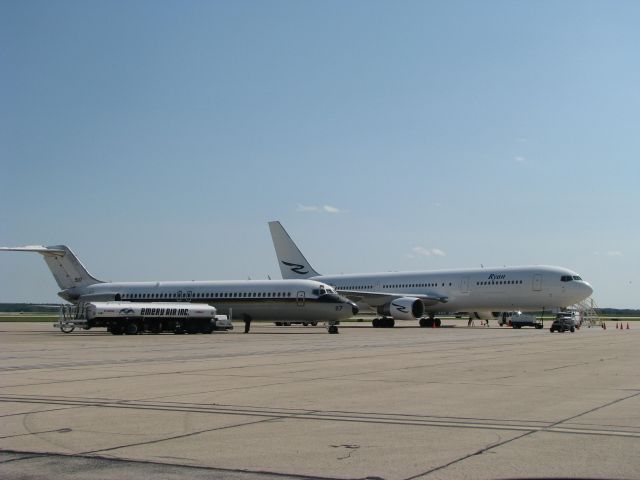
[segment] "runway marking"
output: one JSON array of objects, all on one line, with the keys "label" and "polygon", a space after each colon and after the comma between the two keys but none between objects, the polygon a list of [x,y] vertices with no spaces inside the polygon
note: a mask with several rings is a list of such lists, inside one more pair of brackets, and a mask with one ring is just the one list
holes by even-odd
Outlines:
[{"label": "runway marking", "polygon": [[[79,399],[60,397],[53,397],[17,395],[0,395],[0,402],[50,404],[84,407],[134,409],[139,410],[196,413],[216,415],[233,415],[267,417],[272,419],[310,420],[330,422],[343,422],[398,425],[426,427],[458,428],[531,432],[544,432],[580,435],[598,435],[619,437],[640,438],[640,428],[633,431],[561,425],[573,419],[599,409],[639,395],[640,391],[631,395],[568,418],[552,423],[540,421],[514,420],[475,419],[448,417],[427,417],[378,413],[344,412],[232,406],[189,404],[121,400]],[[29,414],[37,414],[37,411]],[[199,432],[187,434],[192,435]]]},{"label": "runway marking", "polygon": [[[425,477],[435,472],[443,470],[450,466],[461,462],[472,457],[483,453],[487,451],[516,441],[520,439],[531,435],[539,431],[547,432],[570,433],[576,432],[563,431],[562,427],[556,429],[556,426],[577,418],[635,397],[640,396],[640,391],[626,397],[614,400],[605,404],[593,408],[551,424],[548,428],[530,431],[516,437],[490,445],[475,452],[464,456],[440,466],[431,469],[425,472],[405,478],[404,480],[413,480]],[[631,433],[629,432],[616,432],[615,436],[627,436],[640,437],[640,433],[629,435],[618,435],[618,433]],[[589,432],[588,435],[598,434]],[[594,432],[601,432],[595,429]]]}]

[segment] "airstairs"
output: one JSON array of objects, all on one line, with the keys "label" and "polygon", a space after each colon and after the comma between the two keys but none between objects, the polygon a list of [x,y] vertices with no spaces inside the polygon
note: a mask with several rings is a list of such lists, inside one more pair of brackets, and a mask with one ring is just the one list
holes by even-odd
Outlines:
[{"label": "airstairs", "polygon": [[568,308],[578,313],[582,326],[590,327],[601,327],[604,321],[599,317],[598,310],[598,306],[592,296]]}]

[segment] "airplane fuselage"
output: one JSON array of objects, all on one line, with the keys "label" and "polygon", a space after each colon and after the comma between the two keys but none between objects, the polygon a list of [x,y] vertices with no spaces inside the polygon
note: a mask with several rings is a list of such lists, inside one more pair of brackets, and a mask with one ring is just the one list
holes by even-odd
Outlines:
[{"label": "airplane fuselage", "polygon": [[228,314],[232,312],[233,318],[242,318],[247,316],[255,320],[339,321],[354,315],[357,309],[354,303],[330,290],[328,286],[315,281],[305,280],[275,280],[271,281],[196,281],[174,282],[117,282],[99,283],[87,286],[70,288],[59,293],[62,298],[74,302],[101,301],[162,302],[183,302],[204,303],[215,306],[219,314]]},{"label": "airplane fuselage", "polygon": [[[427,312],[446,312],[486,310],[491,311],[525,310],[541,310],[545,308],[562,308],[576,303],[588,297],[592,291],[591,286],[579,277],[577,273],[561,267],[545,266],[525,266],[521,267],[507,267],[386,273],[335,275],[322,275],[311,278],[327,283],[339,290],[377,292],[404,295],[428,295],[447,299],[432,306],[424,305]],[[375,302],[368,301],[370,305],[375,306]]]}]

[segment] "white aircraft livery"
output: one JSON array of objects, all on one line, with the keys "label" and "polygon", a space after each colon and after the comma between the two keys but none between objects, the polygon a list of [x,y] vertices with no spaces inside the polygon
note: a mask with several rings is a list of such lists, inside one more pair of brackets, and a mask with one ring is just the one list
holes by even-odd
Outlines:
[{"label": "white aircraft livery", "polygon": [[231,309],[234,317],[246,320],[327,322],[329,333],[338,333],[337,322],[357,314],[358,308],[354,302],[336,293],[332,287],[322,282],[306,279],[226,281],[123,282],[102,282],[91,275],[66,245],[47,246],[0,247],[0,251],[36,252],[42,255],[61,290],[58,295],[69,302],[76,303],[98,301],[148,302],[152,308],[154,302],[190,302],[208,304],[216,307],[218,313],[228,314]]},{"label": "white aircraft livery", "polygon": [[341,294],[361,305],[375,309],[380,317],[373,321],[373,327],[393,327],[395,320],[418,320],[421,327],[440,326],[440,320],[434,317],[436,312],[468,312],[477,318],[493,319],[492,312],[515,311],[537,311],[567,307],[583,300],[592,294],[593,288],[575,272],[562,267],[548,266],[530,266],[382,273],[334,275],[322,275],[315,271],[279,222],[271,221],[269,227],[283,279],[305,278],[324,282],[332,286]]}]

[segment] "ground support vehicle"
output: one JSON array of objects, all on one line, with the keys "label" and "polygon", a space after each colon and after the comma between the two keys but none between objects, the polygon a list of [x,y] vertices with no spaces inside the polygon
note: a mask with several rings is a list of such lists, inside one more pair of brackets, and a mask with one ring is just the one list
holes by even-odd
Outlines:
[{"label": "ground support vehicle", "polygon": [[550,328],[550,332],[557,332],[562,333],[568,331],[572,333],[575,331],[575,326],[573,320],[562,317],[555,319],[552,324]]},{"label": "ground support vehicle", "polygon": [[181,302],[151,302],[147,303],[121,302],[87,302],[76,305],[65,305],[61,307],[59,323],[53,325],[65,333],[71,333],[76,327],[88,330],[92,328],[106,328],[111,333],[115,335],[127,334],[172,332],[177,334],[188,333],[211,333],[217,329],[229,330],[233,328],[230,321],[224,316],[217,316],[215,307],[205,304],[200,304]]},{"label": "ground support vehicle", "polygon": [[529,314],[525,314],[521,312],[503,312],[498,321],[499,326],[507,325],[517,329],[524,327],[533,327],[537,329],[542,329],[543,325],[542,320],[538,319],[535,315]]}]

